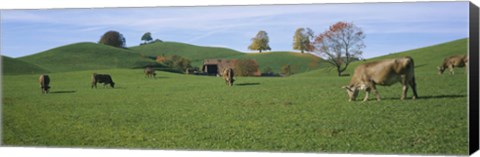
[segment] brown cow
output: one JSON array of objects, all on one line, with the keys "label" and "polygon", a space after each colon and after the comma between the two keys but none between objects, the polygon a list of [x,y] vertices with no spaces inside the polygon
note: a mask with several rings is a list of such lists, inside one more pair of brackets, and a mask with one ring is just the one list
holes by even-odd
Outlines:
[{"label": "brown cow", "polygon": [[49,92],[49,87],[50,89],[49,82],[50,84],[50,79],[48,75],[42,74],[44,75],[40,75],[39,79],[40,87],[42,91],[43,94],[45,94]]},{"label": "brown cow", "polygon": [[232,68],[226,68],[223,72],[223,74],[222,74],[225,81],[228,86],[233,86],[233,82],[235,81],[233,77],[234,77],[234,72]]},{"label": "brown cow", "polygon": [[365,99],[364,97],[363,102],[368,100],[369,93],[372,89],[375,92],[377,100],[380,101],[380,96],[377,89],[376,90],[376,85],[389,86],[398,82],[401,82],[403,91],[401,98],[402,101],[406,97],[408,86],[412,87],[414,96],[413,94],[412,100],[418,98],[416,88],[416,84],[414,74],[414,62],[410,56],[394,59],[389,59],[367,63],[361,64],[356,68],[349,85],[342,87],[346,89],[349,96],[349,101],[355,100],[358,95],[359,90],[365,90],[366,92]]},{"label": "brown cow", "polygon": [[455,55],[457,56],[452,56],[445,58],[442,64],[442,65],[437,67],[438,71],[438,74],[442,75],[444,71],[448,68],[450,72],[450,75],[454,75],[454,67],[466,67],[465,69],[467,72],[468,64],[468,56],[464,55]]},{"label": "brown cow", "polygon": [[156,75],[155,70],[151,67],[146,67],[144,71],[145,75],[145,77],[150,78],[151,77],[155,78]]}]

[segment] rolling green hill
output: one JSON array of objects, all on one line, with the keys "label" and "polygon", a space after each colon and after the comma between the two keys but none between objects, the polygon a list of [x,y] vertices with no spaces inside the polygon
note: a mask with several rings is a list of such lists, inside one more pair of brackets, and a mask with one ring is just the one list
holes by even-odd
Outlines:
[{"label": "rolling green hill", "polygon": [[313,55],[288,52],[247,53],[239,52],[231,49],[214,47],[205,47],[175,42],[160,42],[144,45],[132,47],[128,49],[122,49],[94,43],[85,43],[77,43],[59,47],[35,54],[19,58],[21,60],[35,65],[48,71],[55,72],[60,72],[86,70],[121,68],[132,68],[154,63],[156,61],[141,56],[159,56],[163,55],[167,56],[174,55],[178,55],[191,60],[194,67],[201,67],[204,59],[222,58],[237,59],[252,59],[256,60],[260,67],[261,72],[269,66],[274,72],[278,73],[281,67],[288,64],[292,65],[295,73],[299,73],[319,68],[321,65],[321,59]]},{"label": "rolling green hill", "polygon": [[163,55],[167,56],[174,55],[178,55],[186,58],[192,61],[192,66],[200,66],[203,62],[204,59],[211,58],[223,58],[232,56],[243,55],[243,53],[230,49],[225,48],[197,46],[183,43],[173,42],[155,42],[155,43],[139,46],[131,47],[130,49],[141,54],[146,55],[159,56]]},{"label": "rolling green hill", "polygon": [[2,70],[3,74],[8,74],[6,75],[13,74],[34,74],[47,73],[48,71],[37,66],[23,61],[5,56],[1,56],[2,62],[1,60],[2,66]]},{"label": "rolling green hill", "polygon": [[18,58],[24,61],[37,65],[42,68],[54,72],[76,71],[80,70],[102,69],[119,68],[131,68],[151,63],[154,61],[142,58],[139,54],[126,49],[117,48],[109,46],[93,43],[83,42],[85,43],[77,43],[56,48],[28,56]]},{"label": "rolling green hill", "polygon": [[[417,49],[387,55],[374,58],[368,59],[364,62],[367,62],[385,59],[390,58],[394,58],[404,56],[410,56],[414,59],[415,67],[415,73],[421,72],[424,73],[437,73],[436,67],[440,65],[443,61],[445,57],[453,55],[462,54],[467,54],[468,50],[468,40],[465,38],[457,40],[440,44]],[[296,75],[302,77],[313,77],[337,75],[335,69],[327,67],[319,69]],[[343,74],[351,74],[356,67],[365,61],[358,61],[351,64]],[[464,69],[455,70],[459,72],[464,72]]]},{"label": "rolling green hill", "polygon": [[[192,66],[199,67],[202,65],[204,59],[223,58],[234,59],[252,59],[256,60],[262,73],[268,66],[276,73],[280,72],[280,68],[285,65],[289,64],[293,66],[294,73],[298,76],[310,76],[315,77],[329,75],[336,75],[335,70],[329,67],[329,65],[320,58],[310,54],[302,54],[290,52],[242,53],[231,49],[223,48],[198,46],[175,42],[160,42],[139,46],[132,47],[128,49],[122,49],[94,43],[88,43],[84,42],[59,47],[32,55],[19,58],[19,60],[32,64],[45,71],[58,72],[103,69],[140,67],[149,64],[153,64],[154,60],[143,58],[142,56],[178,55],[186,58],[192,60]],[[455,41],[413,50],[378,57],[366,60],[367,62],[386,58],[392,58],[409,55],[414,58],[417,70],[424,71],[436,72],[436,66],[442,62],[444,57],[455,54],[463,54],[467,52],[467,39],[461,39]],[[364,61],[361,61],[351,64],[344,74],[348,74],[352,72],[355,67]],[[7,63],[5,68],[11,68]],[[24,73],[19,70],[18,73]]]}]

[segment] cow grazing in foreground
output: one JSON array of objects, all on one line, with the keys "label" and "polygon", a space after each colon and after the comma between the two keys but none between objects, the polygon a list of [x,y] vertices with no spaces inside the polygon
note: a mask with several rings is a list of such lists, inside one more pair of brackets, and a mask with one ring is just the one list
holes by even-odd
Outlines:
[{"label": "cow grazing in foreground", "polygon": [[228,68],[224,70],[222,76],[223,74],[223,77],[225,81],[228,86],[233,86],[233,82],[235,81],[233,77],[234,77],[234,72],[232,68]]},{"label": "cow grazing in foreground", "polygon": [[45,94],[49,92],[49,87],[50,89],[49,82],[50,84],[50,79],[48,75],[46,75],[42,74],[44,75],[40,75],[39,79],[40,87],[41,89],[43,94]]},{"label": "cow grazing in foreground", "polygon": [[412,100],[418,98],[414,73],[414,61],[410,56],[394,59],[390,59],[361,64],[355,70],[349,85],[342,87],[346,89],[349,96],[349,101],[354,101],[358,95],[359,90],[365,90],[366,94],[363,101],[367,101],[368,99],[369,93],[372,89],[375,92],[377,100],[380,101],[380,96],[378,90],[376,89],[376,85],[389,86],[398,82],[402,83],[402,88],[403,92],[401,97],[401,101],[406,97],[408,86],[412,87],[414,96],[413,94]]},{"label": "cow grazing in foreground", "polygon": [[97,88],[97,83],[102,83],[104,84],[104,88],[107,84],[111,84],[110,85],[113,89],[115,84],[113,81],[110,75],[106,74],[99,74],[93,73],[92,78],[92,86],[90,87],[94,88],[93,87]]},{"label": "cow grazing in foreground", "polygon": [[468,67],[468,56],[464,55],[458,55],[456,56],[452,56],[445,58],[442,65],[437,67],[438,71],[438,74],[442,75],[444,71],[448,68],[450,72],[450,75],[454,75],[454,67],[466,67],[466,71]]},{"label": "cow grazing in foreground", "polygon": [[151,67],[146,67],[144,71],[145,75],[145,77],[150,78],[151,77],[155,78],[156,75],[155,70]]}]

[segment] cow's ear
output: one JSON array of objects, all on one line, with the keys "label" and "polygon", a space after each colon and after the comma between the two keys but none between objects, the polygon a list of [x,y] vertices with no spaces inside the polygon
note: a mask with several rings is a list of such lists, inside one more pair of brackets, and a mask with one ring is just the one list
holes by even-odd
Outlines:
[{"label": "cow's ear", "polygon": [[342,86],[343,89],[347,89],[347,90],[351,91],[350,87],[348,86]]}]

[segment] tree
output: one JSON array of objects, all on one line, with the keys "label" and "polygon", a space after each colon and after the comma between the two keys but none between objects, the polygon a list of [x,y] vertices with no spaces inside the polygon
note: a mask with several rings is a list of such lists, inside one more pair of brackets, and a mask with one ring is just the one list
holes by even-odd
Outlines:
[{"label": "tree", "polygon": [[142,41],[146,41],[144,42],[146,43],[153,40],[152,36],[151,38],[151,33],[150,32],[146,32],[141,38]]},{"label": "tree", "polygon": [[252,44],[249,46],[248,47],[249,50],[258,50],[260,54],[262,51],[263,50],[271,50],[270,46],[268,44],[269,40],[268,35],[265,31],[261,30],[263,31],[259,31],[255,37],[250,40],[252,40]]},{"label": "tree", "polygon": [[102,35],[102,36],[98,43],[112,46],[121,48],[125,48],[126,46],[126,41],[122,34],[116,31],[109,31]]},{"label": "tree", "polygon": [[315,51],[323,58],[329,63],[337,69],[338,76],[342,76],[342,72],[346,70],[349,64],[354,61],[361,57],[362,53],[362,49],[366,47],[363,42],[365,35],[361,29],[352,23],[338,22],[332,25],[331,25],[329,29],[322,33],[316,36],[314,43]]},{"label": "tree", "polygon": [[314,36],[314,32],[309,28],[298,28],[295,32],[293,39],[293,49],[296,50],[300,50],[302,54],[305,51],[313,51],[313,46],[311,42],[312,41]]}]

